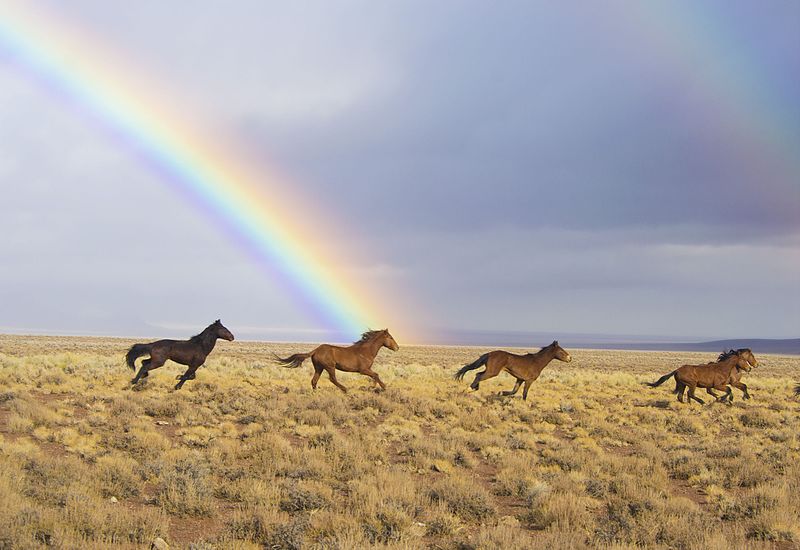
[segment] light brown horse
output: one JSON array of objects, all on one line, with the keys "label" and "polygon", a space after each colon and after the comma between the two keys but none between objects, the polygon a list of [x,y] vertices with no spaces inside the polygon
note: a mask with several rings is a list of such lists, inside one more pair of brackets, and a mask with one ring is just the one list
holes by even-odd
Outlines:
[{"label": "light brown horse", "polygon": [[179,341],[167,339],[145,344],[134,344],[127,353],[126,362],[131,369],[135,371],[135,361],[138,357],[149,354],[150,358],[144,360],[139,371],[130,382],[135,385],[141,379],[149,377],[149,372],[164,365],[167,360],[171,360],[177,363],[188,366],[187,372],[177,377],[178,382],[175,387],[176,390],[180,389],[187,380],[194,380],[196,371],[204,362],[215,346],[217,338],[221,338],[230,341],[235,340],[233,335],[218,319],[199,334],[185,341]]},{"label": "light brown horse", "polygon": [[[757,360],[749,348],[742,348],[737,350],[731,350],[724,352],[718,357],[718,361],[722,361],[733,354],[738,353],[754,368],[758,367],[759,365]],[[736,369],[732,372],[729,384],[743,392],[743,399],[747,400],[751,398],[747,385],[740,381],[745,372],[740,369]],[[718,396],[709,387],[706,391],[716,398]]]},{"label": "light brown horse", "polygon": [[571,362],[571,356],[559,345],[557,341],[553,341],[549,346],[542,348],[539,352],[519,355],[500,350],[490,352],[483,355],[474,362],[461,368],[453,377],[457,380],[462,380],[467,371],[473,370],[485,365],[485,369],[477,374],[470,387],[474,390],[478,390],[480,382],[498,375],[501,371],[505,370],[517,379],[514,388],[509,391],[503,391],[499,394],[506,396],[512,396],[516,394],[520,387],[524,382],[523,400],[527,399],[528,390],[532,382],[537,379],[544,368],[554,359],[566,362]]},{"label": "light brown horse", "polygon": [[286,358],[274,357],[277,363],[288,368],[298,368],[306,359],[311,358],[315,371],[311,381],[312,388],[316,389],[318,381],[323,371],[327,372],[332,383],[346,393],[347,389],[337,381],[335,371],[355,372],[368,376],[384,390],[386,386],[372,369],[375,357],[383,346],[395,352],[400,348],[387,329],[373,331],[368,331],[364,333],[359,341],[347,347],[322,344],[309,353],[302,353],[294,354]]},{"label": "light brown horse", "polygon": [[[684,402],[683,398],[684,392],[688,386],[688,398],[704,404],[703,400],[695,396],[696,387],[706,388],[708,393],[715,397],[719,401],[732,400],[732,391],[729,385],[736,369],[746,372],[751,371],[751,365],[748,361],[747,357],[755,359],[749,349],[742,349],[723,353],[718,361],[700,365],[685,365],[674,371],[663,376],[654,383],[645,383],[651,387],[657,387],[673,376],[676,381],[676,387],[673,393],[676,393],[679,401]],[[725,395],[719,397],[714,393],[713,389],[725,391]]]}]

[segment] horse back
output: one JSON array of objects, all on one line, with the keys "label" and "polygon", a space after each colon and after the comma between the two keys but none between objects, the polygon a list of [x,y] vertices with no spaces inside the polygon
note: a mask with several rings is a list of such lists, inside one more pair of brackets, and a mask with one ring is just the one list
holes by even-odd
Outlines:
[{"label": "horse back", "polygon": [[541,369],[536,369],[536,363],[531,354],[520,355],[500,350],[489,352],[487,362],[487,368],[493,367],[500,370],[504,369],[514,376],[521,377],[526,379],[532,376],[538,376]]},{"label": "horse back", "polygon": [[324,365],[348,365],[352,363],[356,353],[349,347],[339,346],[327,344],[322,344],[315,349],[312,353],[313,360]]},{"label": "horse back", "polygon": [[152,341],[149,345],[153,347],[168,347],[179,342],[178,340],[168,339],[164,339],[153,342]]},{"label": "horse back", "polygon": [[726,383],[729,377],[729,367],[716,363],[709,363],[701,365],[684,365],[677,370],[676,375],[680,382],[687,383],[701,387],[714,387]]},{"label": "horse back", "polygon": [[183,365],[200,364],[204,361],[206,356],[200,345],[192,341],[180,340],[173,340],[166,339],[152,343],[151,356],[159,356],[166,360],[168,359]]}]

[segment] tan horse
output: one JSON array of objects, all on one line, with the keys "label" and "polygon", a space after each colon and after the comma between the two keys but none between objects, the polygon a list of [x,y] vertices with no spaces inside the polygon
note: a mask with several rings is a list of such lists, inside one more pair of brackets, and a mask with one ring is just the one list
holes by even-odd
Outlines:
[{"label": "tan horse", "polygon": [[[676,381],[676,387],[674,391],[677,395],[680,402],[684,402],[683,397],[684,391],[688,386],[688,398],[704,404],[703,400],[695,396],[696,387],[704,388],[719,401],[732,400],[732,391],[729,385],[736,369],[748,372],[752,369],[746,357],[751,357],[755,360],[749,349],[736,350],[732,350],[721,355],[721,360],[701,365],[685,365],[662,377],[654,383],[645,383],[651,387],[657,387],[673,376]],[[713,389],[725,391],[725,395],[719,397],[714,393]]]},{"label": "tan horse", "polygon": [[318,381],[323,371],[327,371],[329,378],[333,384],[346,393],[347,389],[337,381],[335,371],[356,372],[371,377],[384,391],[386,387],[372,367],[375,357],[383,346],[395,352],[399,347],[387,329],[382,330],[365,332],[359,341],[348,347],[325,344],[319,346],[309,353],[294,354],[286,358],[275,357],[277,363],[288,368],[298,368],[306,359],[311,358],[315,371],[311,381],[312,388],[316,389]]},{"label": "tan horse", "polygon": [[550,345],[535,353],[530,353],[523,355],[518,355],[500,350],[490,352],[483,355],[473,363],[464,366],[454,376],[456,380],[462,380],[467,371],[473,370],[485,365],[485,370],[477,373],[470,387],[474,390],[478,390],[480,382],[496,376],[504,370],[516,378],[516,384],[512,390],[499,392],[505,396],[512,396],[516,394],[520,387],[524,382],[523,400],[527,399],[528,390],[532,382],[537,379],[544,368],[554,359],[566,362],[571,362],[571,356],[559,345],[557,341],[553,341]]}]

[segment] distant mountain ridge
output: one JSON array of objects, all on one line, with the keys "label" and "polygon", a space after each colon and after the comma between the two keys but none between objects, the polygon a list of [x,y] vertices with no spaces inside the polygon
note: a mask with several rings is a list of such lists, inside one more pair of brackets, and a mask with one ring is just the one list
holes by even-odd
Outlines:
[{"label": "distant mountain ridge", "polygon": [[582,349],[616,349],[620,350],[721,352],[728,349],[751,348],[754,352],[789,355],[800,355],[800,338],[782,339],[754,338],[742,338],[724,339],[695,342],[679,337],[672,338],[655,336],[576,333],[564,333],[504,331],[452,330],[440,330],[436,341],[428,344],[480,346],[485,347],[516,347],[530,349],[537,349],[557,339],[564,347]]},{"label": "distant mountain ridge", "polygon": [[608,342],[583,345],[579,343],[572,346],[579,348],[608,349],[638,350],[689,351],[718,352],[729,349],[750,348],[755,352],[786,355],[800,355],[800,338],[788,339],[748,339],[731,339],[700,342],[685,342],[681,343],[665,342],[656,343],[640,342],[624,342],[618,343]]}]

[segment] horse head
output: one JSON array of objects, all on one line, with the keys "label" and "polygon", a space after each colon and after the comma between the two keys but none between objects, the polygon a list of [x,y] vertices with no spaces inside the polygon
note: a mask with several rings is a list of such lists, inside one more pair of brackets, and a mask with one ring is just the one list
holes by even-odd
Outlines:
[{"label": "horse head", "polygon": [[394,339],[387,329],[383,329],[382,332],[383,336],[382,345],[393,351],[398,351],[399,347]]},{"label": "horse head", "polygon": [[748,362],[750,366],[754,368],[760,366],[757,360],[752,352],[749,348],[744,348],[737,351],[738,355]]},{"label": "horse head", "polygon": [[550,346],[554,348],[555,358],[561,361],[566,362],[571,362],[572,359],[570,354],[559,345],[558,341],[554,340]]},{"label": "horse head", "polygon": [[737,350],[736,353],[737,362],[736,363],[736,368],[745,372],[750,372],[753,366],[748,360],[748,356],[755,361],[755,358],[749,350]]},{"label": "horse head", "polygon": [[229,341],[234,341],[234,335],[223,325],[218,318],[212,325],[216,337]]}]

